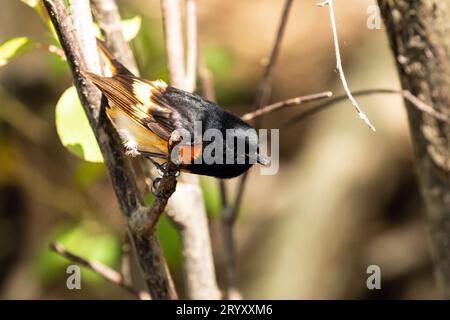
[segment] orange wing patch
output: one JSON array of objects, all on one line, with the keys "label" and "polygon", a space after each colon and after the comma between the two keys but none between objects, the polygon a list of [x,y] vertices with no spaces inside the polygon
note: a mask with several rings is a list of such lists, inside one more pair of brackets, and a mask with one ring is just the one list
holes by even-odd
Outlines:
[{"label": "orange wing patch", "polygon": [[197,144],[189,145],[183,145],[179,146],[178,153],[179,151],[179,162],[184,165],[190,164],[194,164],[195,159],[201,157],[203,147],[201,143]]}]

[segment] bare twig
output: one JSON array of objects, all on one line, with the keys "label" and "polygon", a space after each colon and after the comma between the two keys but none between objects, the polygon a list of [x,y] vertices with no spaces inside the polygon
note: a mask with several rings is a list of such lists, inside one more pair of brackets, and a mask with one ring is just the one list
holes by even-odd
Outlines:
[{"label": "bare twig", "polygon": [[[149,208],[144,206],[142,197],[137,187],[132,167],[128,158],[124,155],[122,145],[118,136],[111,124],[100,111],[100,92],[81,75],[80,70],[86,70],[96,73],[100,73],[100,68],[95,61],[98,57],[94,41],[87,41],[90,46],[87,50],[84,40],[88,38],[94,39],[93,26],[89,17],[83,22],[79,21],[77,25],[84,24],[83,32],[87,34],[76,35],[80,30],[74,29],[71,20],[67,15],[66,9],[63,0],[44,0],[44,4],[48,12],[61,44],[70,67],[79,96],[98,141],[122,212],[128,224],[133,217],[149,215]],[[176,293],[157,238],[152,234],[143,236],[128,228],[129,233],[147,286],[153,299],[169,299],[176,298]],[[72,6],[84,6],[84,8],[76,8],[75,12],[86,12],[77,20],[90,15],[88,0],[72,1]]]},{"label": "bare twig", "polygon": [[98,261],[90,261],[84,258],[69,251],[61,244],[55,242],[49,243],[50,250],[51,250],[69,260],[70,261],[85,267],[93,271],[107,281],[124,289],[135,296],[143,300],[149,300],[150,298],[149,294],[144,291],[138,291],[134,288],[125,282],[124,279],[120,273]]},{"label": "bare twig", "polygon": [[326,92],[293,98],[278,102],[264,107],[252,112],[244,114],[241,119],[245,121],[249,121],[254,119],[282,109],[303,104],[307,102],[311,102],[331,97],[333,92],[328,91]]},{"label": "bare twig", "polygon": [[372,131],[376,131],[375,127],[371,123],[366,115],[359,106],[350,89],[347,81],[345,75],[342,64],[339,41],[337,31],[337,25],[335,20],[334,5],[333,0],[328,0],[317,4],[322,7],[328,5],[329,11],[329,17],[332,29],[336,60],[336,67],[341,81],[344,89],[349,99],[361,118]]},{"label": "bare twig", "polygon": [[[368,90],[355,91],[353,96],[364,96],[378,94],[389,94],[398,95],[403,97],[419,110],[428,114],[433,117],[442,121],[446,123],[450,123],[450,117],[435,110],[432,106],[428,105],[421,100],[410,92],[406,90],[384,89],[366,89]],[[292,125],[304,119],[321,111],[323,111],[341,101],[347,99],[347,94],[343,95],[337,96],[323,103],[305,110],[295,117],[289,120],[281,126],[284,127]]]},{"label": "bare twig", "polygon": [[[263,74],[256,96],[255,101],[255,109],[259,109],[268,103],[269,97],[271,89],[271,81],[272,75],[278,56],[280,49],[281,44],[288,19],[289,12],[292,6],[293,0],[286,0],[284,6],[282,14],[276,35],[269,59],[265,68]],[[255,122],[255,127],[259,127],[259,120]]]},{"label": "bare twig", "polygon": [[130,224],[134,230],[138,231],[142,235],[155,232],[156,225],[160,217],[163,213],[167,205],[169,199],[176,190],[177,181],[176,177],[179,169],[177,165],[172,162],[169,157],[166,170],[162,178],[157,178],[159,179],[155,196],[155,198],[147,214],[143,215],[135,215],[135,219],[130,220]]},{"label": "bare twig", "polygon": [[36,47],[39,49],[47,51],[57,56],[61,59],[65,61],[66,59],[64,53],[64,51],[56,46],[50,44],[40,43],[36,43]]}]

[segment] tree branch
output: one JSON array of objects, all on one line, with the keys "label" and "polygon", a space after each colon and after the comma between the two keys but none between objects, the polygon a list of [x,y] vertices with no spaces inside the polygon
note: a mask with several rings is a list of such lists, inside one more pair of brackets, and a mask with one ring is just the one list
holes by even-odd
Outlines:
[{"label": "tree branch", "polygon": [[91,0],[93,7],[93,14],[102,32],[108,47],[118,59],[124,65],[135,74],[139,74],[137,66],[132,52],[122,33],[121,23],[121,19],[117,5],[115,0]]},{"label": "tree branch", "polygon": [[51,250],[67,259],[72,262],[78,264],[87,268],[91,270],[100,276],[107,281],[122,288],[137,297],[142,300],[149,300],[150,298],[149,294],[144,291],[138,291],[125,281],[123,276],[118,272],[111,268],[97,261],[90,261],[67,250],[63,245],[58,243],[53,242],[49,244],[50,251]]},{"label": "tree branch", "polygon": [[343,69],[338,36],[337,31],[337,27],[335,19],[334,6],[333,0],[327,0],[320,3],[319,2],[319,6],[328,6],[329,10],[329,16],[332,29],[336,60],[336,67],[341,81],[344,89],[349,99],[356,110],[359,116],[366,124],[372,131],[376,131],[375,127],[371,123],[366,115],[359,106],[350,89]]},{"label": "tree branch", "polygon": [[[90,69],[93,60],[98,59],[96,47],[86,50],[84,39],[94,39],[92,23],[90,17],[89,4],[87,0],[72,1],[72,6],[84,6],[84,12],[89,12],[82,16],[76,18],[81,19],[86,16],[85,27],[83,31],[87,33],[77,35],[78,30],[74,29],[66,11],[63,0],[44,0],[44,3],[61,44],[70,67],[81,102],[98,141],[122,212],[128,224],[133,217],[149,215],[149,209],[143,205],[142,197],[137,187],[130,161],[124,154],[122,145],[118,136],[111,124],[100,111],[101,93],[81,75],[80,71],[85,70],[100,74],[100,69]],[[154,234],[143,236],[128,228],[129,233],[147,286],[153,299],[170,299],[177,297],[159,243]],[[92,47],[92,40],[88,41]]]},{"label": "tree branch", "polygon": [[[255,99],[255,109],[261,108],[268,103],[271,88],[271,80],[273,72],[278,56],[280,49],[281,44],[286,27],[290,10],[292,6],[293,0],[286,0],[284,6],[282,14],[274,42],[268,62],[264,70],[262,78],[259,86],[257,92]],[[259,120],[255,122],[255,127],[258,128],[260,123]]]},{"label": "tree branch", "polygon": [[161,0],[162,13],[165,39],[166,52],[170,81],[173,85],[181,89],[185,88],[185,80],[184,57],[181,15],[181,0]]},{"label": "tree branch", "polygon": [[[175,192],[169,201],[166,212],[168,216],[175,225],[180,233],[182,246],[184,277],[187,295],[192,299],[220,299],[220,294],[216,281],[207,217],[202,194],[197,176],[182,174]],[[196,34],[187,34],[188,62],[188,73],[184,68],[184,52],[181,17],[181,5],[180,0],[161,0],[163,17],[166,49],[170,79],[173,86],[187,90],[193,90],[195,86],[197,53]],[[196,32],[195,0],[186,0],[189,7],[186,11],[188,16],[186,29],[188,33]],[[186,75],[195,80],[189,84]]]},{"label": "tree branch", "polygon": [[[390,94],[402,96],[405,99],[413,106],[419,110],[426,113],[435,118],[446,123],[450,123],[450,117],[435,110],[432,106],[428,105],[421,100],[410,92],[406,90],[384,89],[368,89],[364,90],[358,91],[353,92],[354,97],[371,95],[378,94]],[[346,94],[329,99],[328,101],[305,110],[298,115],[284,123],[281,127],[289,126],[303,120],[308,117],[326,109],[348,98]]]},{"label": "tree branch", "polygon": [[272,104],[264,107],[252,112],[245,114],[240,118],[245,121],[250,121],[258,117],[264,116],[273,112],[286,108],[303,104],[307,102],[311,102],[331,97],[333,92],[328,91],[325,92],[304,96],[289,99]]}]

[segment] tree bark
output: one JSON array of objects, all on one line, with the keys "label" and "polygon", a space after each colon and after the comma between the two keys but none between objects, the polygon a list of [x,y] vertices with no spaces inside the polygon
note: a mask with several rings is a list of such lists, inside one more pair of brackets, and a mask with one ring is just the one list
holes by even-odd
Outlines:
[{"label": "tree bark", "polygon": [[[402,86],[427,104],[431,105],[438,111],[446,115],[450,115],[450,38],[448,34],[448,26],[450,19],[450,0],[378,0],[397,65]],[[450,126],[430,115],[422,112],[413,107],[410,102],[406,101],[411,134],[416,158],[416,165],[422,193],[425,201],[428,226],[432,241],[432,251],[439,282],[445,296],[450,299],[450,177],[449,140]]]},{"label": "tree bark", "polygon": [[[100,111],[101,93],[91,84],[87,83],[79,70],[87,70],[100,73],[99,64],[94,61],[98,58],[88,1],[72,0],[71,5],[72,16],[69,17],[63,0],[44,0],[44,4],[55,29],[71,70],[80,99],[98,142],[104,158],[120,208],[127,222],[127,227],[133,247],[134,246],[145,282],[153,299],[173,299],[177,297],[169,271],[157,238],[153,232],[147,236],[142,236],[130,228],[130,221],[137,216],[145,216],[150,209],[144,206],[143,200],[136,183],[133,170],[129,159],[124,155],[122,145],[118,136],[111,124]],[[84,27],[76,29],[73,24]],[[84,41],[90,37],[92,41]],[[78,13],[76,17],[72,15]],[[86,46],[90,43],[91,47]]]}]

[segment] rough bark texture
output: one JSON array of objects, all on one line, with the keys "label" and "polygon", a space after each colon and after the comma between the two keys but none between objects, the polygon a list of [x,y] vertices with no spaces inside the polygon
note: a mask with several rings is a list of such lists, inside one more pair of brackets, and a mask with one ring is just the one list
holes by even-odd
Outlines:
[{"label": "rough bark texture", "polygon": [[[144,215],[149,212],[149,208],[144,206],[142,197],[136,184],[132,167],[129,159],[124,155],[122,145],[118,136],[111,124],[100,111],[101,94],[94,86],[86,81],[81,74],[79,70],[100,71],[95,69],[95,64],[90,61],[98,56],[96,51],[95,40],[92,48],[86,48],[86,43],[77,41],[89,35],[76,33],[81,31],[74,28],[71,20],[68,16],[63,0],[45,0],[44,3],[59,39],[70,67],[79,96],[102,152],[105,164],[107,168],[122,212],[128,223],[134,216]],[[158,241],[153,234],[147,237],[140,236],[128,227],[130,238],[135,249],[144,279],[153,299],[174,299],[176,295],[170,275]],[[79,6],[84,5],[85,14],[72,19],[78,20],[77,25],[88,24],[91,20],[85,17],[90,14],[88,3],[76,0],[70,3]],[[92,27],[85,30],[92,32]],[[72,8],[72,12],[79,10]],[[87,19],[82,22],[83,17]]]},{"label": "rough bark texture", "polygon": [[[394,54],[403,88],[408,90],[428,104],[433,105],[436,110],[447,115],[450,114],[450,37],[448,31],[450,16],[450,0],[378,0]],[[408,115],[413,142],[421,188],[426,203],[428,224],[432,242],[432,246],[439,282],[446,297],[450,297],[450,177],[449,140],[450,126],[418,110],[406,101],[408,108]]]}]

